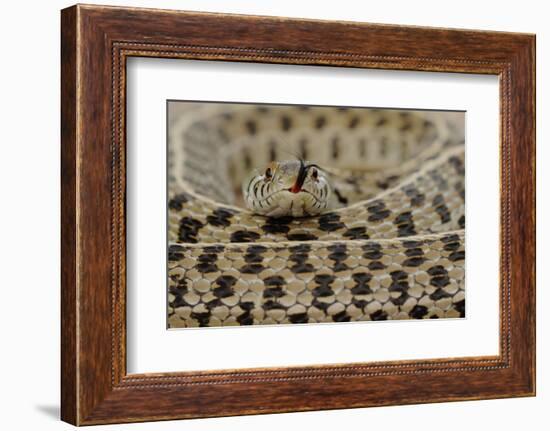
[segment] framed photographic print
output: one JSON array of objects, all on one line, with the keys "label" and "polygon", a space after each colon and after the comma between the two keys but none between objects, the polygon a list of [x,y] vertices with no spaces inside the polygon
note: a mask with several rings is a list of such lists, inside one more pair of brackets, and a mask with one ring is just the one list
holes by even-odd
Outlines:
[{"label": "framed photographic print", "polygon": [[62,420],[78,425],[526,396],[535,394],[535,248],[534,35],[80,5],[62,10]]}]

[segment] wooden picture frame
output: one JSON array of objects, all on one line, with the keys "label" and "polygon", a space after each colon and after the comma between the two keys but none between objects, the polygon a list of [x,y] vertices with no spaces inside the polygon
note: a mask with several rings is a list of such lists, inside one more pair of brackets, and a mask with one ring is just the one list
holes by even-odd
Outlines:
[{"label": "wooden picture frame", "polygon": [[[62,370],[61,418],[65,421],[78,425],[346,408],[526,396],[535,395],[535,35],[356,23],[78,5],[62,11],[61,43],[62,169]],[[126,60],[132,56],[311,65],[325,65],[360,68],[490,74],[500,77],[501,194],[500,245],[500,355],[488,357],[468,357],[374,363],[148,374],[126,374],[125,193],[125,134]]]}]

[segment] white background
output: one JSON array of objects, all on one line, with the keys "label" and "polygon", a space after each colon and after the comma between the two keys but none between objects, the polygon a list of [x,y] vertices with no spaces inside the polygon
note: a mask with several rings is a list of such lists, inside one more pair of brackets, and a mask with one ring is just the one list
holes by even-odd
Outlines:
[{"label": "white background", "polygon": [[[499,183],[499,85],[497,76],[395,71],[385,71],[342,68],[277,65],[263,65],[142,58],[129,60],[128,69],[128,154],[127,158],[128,176],[128,263],[128,369],[129,373],[340,363],[470,356],[498,355],[499,255]],[[166,102],[168,98],[211,100],[319,104],[453,110],[466,111],[466,319],[445,319],[414,321],[356,322],[345,324],[294,325],[166,330],[166,253],[165,234],[166,159],[165,148]],[[208,85],[188,85],[206,81]],[[192,350],[188,346],[202,346]]]},{"label": "white background", "polygon": [[[59,60],[59,10],[70,2],[52,0],[47,2],[4,2],[0,18],[3,54],[0,75],[2,112],[0,172],[2,204],[0,231],[1,328],[2,352],[0,363],[3,375],[0,385],[1,405],[0,423],[5,430],[32,429],[50,430],[71,428],[57,420],[59,405]],[[435,1],[362,2],[350,0],[323,2],[281,0],[249,2],[232,0],[168,1],[139,0],[111,2],[106,0],[102,3],[180,9],[366,21],[385,23],[532,32],[537,33],[538,186],[538,331],[538,397],[531,398],[303,413],[100,427],[96,429],[198,430],[317,429],[371,428],[423,430],[429,427],[459,430],[486,428],[503,430],[544,429],[549,424],[550,376],[548,371],[550,318],[542,310],[550,306],[548,290],[549,274],[544,265],[550,258],[549,249],[542,244],[550,242],[550,226],[543,221],[550,218],[550,196],[542,194],[550,179],[550,171],[543,168],[550,163],[550,151],[547,147],[549,128],[542,119],[550,118],[549,68],[550,36],[547,12],[542,1],[486,2],[462,0],[450,5]]]}]

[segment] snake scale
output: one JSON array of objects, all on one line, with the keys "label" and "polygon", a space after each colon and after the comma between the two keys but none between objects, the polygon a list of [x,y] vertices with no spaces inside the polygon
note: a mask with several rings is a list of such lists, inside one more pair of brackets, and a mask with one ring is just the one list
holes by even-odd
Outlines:
[{"label": "snake scale", "polygon": [[[463,114],[382,109],[174,102],[169,104],[168,150],[168,328],[241,325],[465,317],[465,228],[464,135]],[[276,196],[295,197],[300,195],[299,209],[287,200],[272,202]],[[273,192],[275,178],[285,188],[279,196]],[[316,198],[309,191],[318,186]]]}]

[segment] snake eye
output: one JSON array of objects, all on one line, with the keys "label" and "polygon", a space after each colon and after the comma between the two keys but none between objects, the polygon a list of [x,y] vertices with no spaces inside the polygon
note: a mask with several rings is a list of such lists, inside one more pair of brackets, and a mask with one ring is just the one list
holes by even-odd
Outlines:
[{"label": "snake eye", "polygon": [[265,172],[265,178],[268,180],[272,178],[272,169],[269,167],[268,167]]},{"label": "snake eye", "polygon": [[317,169],[313,168],[312,167],[312,171],[311,175],[314,180],[317,180],[318,178],[318,173]]}]

